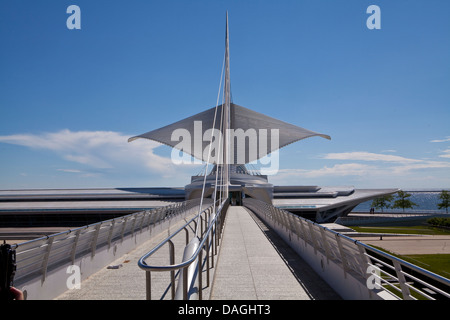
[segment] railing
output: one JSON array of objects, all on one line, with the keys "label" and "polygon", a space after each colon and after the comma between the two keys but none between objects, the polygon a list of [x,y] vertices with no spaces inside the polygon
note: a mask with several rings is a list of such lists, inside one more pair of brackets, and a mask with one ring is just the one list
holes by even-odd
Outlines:
[{"label": "railing", "polygon": [[375,279],[374,285],[378,287],[383,287],[404,300],[415,300],[422,299],[435,300],[439,298],[450,298],[450,280],[398,258],[363,243],[357,241],[357,245],[366,248],[365,254],[369,259],[372,270],[372,275]]},{"label": "railing", "polygon": [[[411,299],[435,299],[450,298],[450,280],[374,248],[359,241],[343,235],[311,221],[258,200],[245,198],[244,205],[268,223],[307,261],[315,267],[316,271],[324,276],[336,291],[341,292],[345,296],[354,298],[355,291],[359,291],[359,297],[364,297],[370,299],[376,298]],[[360,290],[355,290],[349,283],[358,283]]]},{"label": "railing", "polygon": [[43,237],[18,244],[13,244],[12,248],[16,250],[16,257],[17,269],[14,282],[17,287],[31,281],[40,281],[42,285],[46,280],[48,273],[56,269],[75,264],[76,260],[86,256],[92,258],[101,250],[106,249],[116,252],[117,244],[146,230],[151,231],[153,225],[173,218],[180,214],[188,211],[199,205],[199,200],[190,200],[163,207],[139,212],[121,217],[96,223]]},{"label": "railing", "polygon": [[336,223],[347,226],[358,225],[362,223],[372,223],[374,224],[384,222],[406,221],[411,220],[411,221],[418,220],[424,220],[435,217],[450,217],[450,214],[440,213],[385,213],[387,212],[381,214],[371,215],[368,214],[359,216],[355,215],[337,218],[335,222]]},{"label": "railing", "polygon": [[[203,272],[206,271],[206,286],[210,286],[210,269],[214,268],[214,257],[218,252],[218,248],[221,238],[222,230],[226,212],[228,207],[228,199],[221,203],[217,203],[209,207],[190,220],[158,245],[139,259],[138,266],[146,272],[146,296],[147,300],[152,300],[152,295],[151,272],[170,272],[170,283],[167,288],[171,290],[171,300],[178,300],[203,299]],[[165,246],[169,246],[170,265],[150,265],[146,262],[153,255]],[[175,246],[173,240],[176,236],[180,235],[185,230],[185,247],[181,263],[175,264]],[[197,230],[200,227],[200,235],[195,235],[192,240],[189,240],[189,229]],[[175,284],[178,276],[178,286]],[[197,220],[200,224],[198,227]]]}]

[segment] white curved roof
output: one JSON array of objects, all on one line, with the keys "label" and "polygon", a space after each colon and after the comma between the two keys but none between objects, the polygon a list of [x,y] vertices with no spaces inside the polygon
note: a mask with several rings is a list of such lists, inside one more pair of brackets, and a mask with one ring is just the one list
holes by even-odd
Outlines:
[{"label": "white curved roof", "polygon": [[[315,136],[319,136],[327,139],[331,139],[329,135],[322,134],[305,129],[262,114],[235,104],[230,104],[230,128],[236,139],[234,145],[232,143],[234,155],[239,155],[242,145],[238,139],[243,137],[247,139],[245,143],[245,158],[235,158],[235,164],[245,164],[259,159],[289,144],[299,140]],[[209,129],[213,128],[214,119],[216,119],[214,128],[219,129],[222,110],[222,105],[217,107],[217,113],[215,118],[216,108],[212,108],[164,127],[131,138],[127,141],[132,141],[139,138],[144,138],[156,141],[181,150],[196,158],[206,162],[207,161],[204,150],[210,145],[209,138],[212,133],[204,133]],[[190,135],[190,148],[180,149],[180,138],[177,140],[172,140],[172,134],[178,129],[185,129]],[[272,134],[274,134],[278,129],[278,145],[272,138]],[[248,137],[254,134],[257,140],[250,140]],[[266,135],[260,134],[262,129],[266,129]],[[246,159],[240,162],[239,159]],[[275,140],[277,136],[273,136]]]}]

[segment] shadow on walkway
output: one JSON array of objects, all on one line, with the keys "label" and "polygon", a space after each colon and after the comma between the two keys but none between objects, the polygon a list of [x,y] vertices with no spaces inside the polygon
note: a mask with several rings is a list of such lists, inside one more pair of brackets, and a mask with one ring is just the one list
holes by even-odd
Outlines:
[{"label": "shadow on walkway", "polygon": [[308,263],[301,258],[276,232],[256,215],[250,209],[246,208],[251,216],[280,256],[297,280],[308,294],[312,300],[343,300],[318,274],[310,267]]}]

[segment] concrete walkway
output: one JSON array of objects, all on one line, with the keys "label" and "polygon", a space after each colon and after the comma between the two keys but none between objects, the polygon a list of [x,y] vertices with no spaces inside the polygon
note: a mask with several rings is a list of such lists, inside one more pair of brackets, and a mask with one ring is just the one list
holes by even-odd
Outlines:
[{"label": "concrete walkway", "polygon": [[224,233],[211,294],[211,300],[231,300],[235,299],[250,300],[283,300],[340,299],[338,295],[291,249],[273,232],[266,227],[253,213],[243,207],[229,207],[226,218]]}]

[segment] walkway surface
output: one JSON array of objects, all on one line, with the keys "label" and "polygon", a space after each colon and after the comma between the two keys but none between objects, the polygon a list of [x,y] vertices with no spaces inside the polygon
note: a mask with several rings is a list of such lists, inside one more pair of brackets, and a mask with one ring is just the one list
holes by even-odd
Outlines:
[{"label": "walkway surface", "polygon": [[338,295],[287,245],[272,231],[265,226],[252,212],[242,207],[229,207],[226,218],[224,233],[219,255],[211,296],[212,300],[231,300],[235,299],[250,300],[285,300],[340,299]]}]

